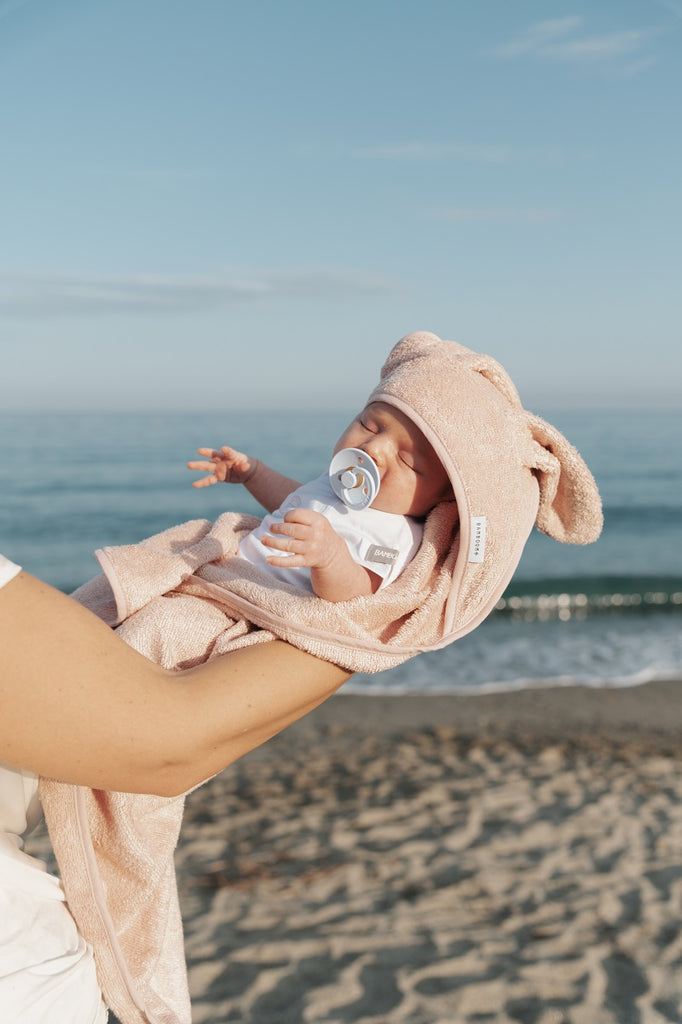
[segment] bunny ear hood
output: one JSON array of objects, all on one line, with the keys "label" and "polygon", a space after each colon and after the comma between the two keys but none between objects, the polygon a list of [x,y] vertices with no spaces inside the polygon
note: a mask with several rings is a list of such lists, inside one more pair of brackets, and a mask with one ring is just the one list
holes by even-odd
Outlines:
[{"label": "bunny ear hood", "polygon": [[533,525],[559,541],[582,544],[596,540],[602,529],[601,501],[593,477],[576,449],[553,427],[524,410],[513,382],[498,361],[424,331],[404,337],[393,349],[383,367],[380,382],[367,401],[381,401],[400,409],[422,430],[443,463],[451,481],[459,515],[459,528],[452,542],[457,548],[442,634],[450,640],[471,630],[495,606],[516,568]]},{"label": "bunny ear hood", "polygon": [[594,479],[577,451],[560,432],[539,417],[526,413],[526,422],[533,439],[533,449],[535,456],[532,467],[538,479],[540,490],[539,508],[536,522],[537,528],[556,540],[577,544],[585,544],[595,541],[600,534],[603,522],[601,503]]}]

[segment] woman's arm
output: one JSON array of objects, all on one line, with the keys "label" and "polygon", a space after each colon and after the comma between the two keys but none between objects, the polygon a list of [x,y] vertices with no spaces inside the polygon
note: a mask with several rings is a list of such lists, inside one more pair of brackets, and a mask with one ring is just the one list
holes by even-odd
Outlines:
[{"label": "woman's arm", "polygon": [[0,760],[44,775],[95,788],[175,795],[210,777],[299,718],[333,693],[349,677],[346,671],[278,640],[239,650],[178,674],[161,669],[124,644],[107,626],[76,602],[24,572],[0,590]]}]

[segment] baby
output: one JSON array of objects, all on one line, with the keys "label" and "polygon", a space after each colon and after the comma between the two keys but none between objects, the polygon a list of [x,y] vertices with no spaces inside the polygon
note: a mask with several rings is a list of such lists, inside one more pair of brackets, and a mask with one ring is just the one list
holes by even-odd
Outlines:
[{"label": "baby", "polygon": [[[344,431],[334,447],[334,456],[351,449],[349,457],[369,458],[360,475],[375,476],[378,492],[370,485],[365,502],[358,501],[355,486],[347,494],[334,469],[303,486],[261,462],[231,448],[197,450],[206,460],[187,463],[191,470],[207,472],[207,476],[194,482],[194,487],[205,487],[219,482],[242,483],[270,514],[240,544],[240,555],[283,581],[311,591],[327,601],[338,602],[373,593],[397,578],[421,544],[424,517],[441,501],[454,499],[449,477],[433,448],[417,425],[398,409],[380,401],[369,403]],[[351,470],[348,482],[353,485],[357,475]]]},{"label": "baby", "polygon": [[[392,348],[363,410],[338,439],[329,472],[302,486],[254,458],[229,448],[198,450],[203,460],[189,463],[190,468],[208,474],[194,483],[200,488],[221,481],[243,483],[268,512],[265,519],[226,511],[213,522],[193,519],[137,544],[97,551],[104,576],[82,589],[79,598],[119,631],[127,642],[165,667],[187,667],[243,645],[279,638],[352,671],[373,672],[394,666],[422,651],[436,650],[471,631],[492,611],[511,578],[533,525],[561,542],[584,544],[597,539],[603,522],[596,482],[578,453],[556,428],[524,409],[512,380],[496,360],[424,331],[404,337]],[[365,501],[357,501],[356,478],[379,486]]]}]

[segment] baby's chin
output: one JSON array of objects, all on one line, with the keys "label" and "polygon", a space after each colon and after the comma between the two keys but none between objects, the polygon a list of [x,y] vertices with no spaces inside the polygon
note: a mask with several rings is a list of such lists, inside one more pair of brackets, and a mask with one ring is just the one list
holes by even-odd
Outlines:
[{"label": "baby's chin", "polygon": [[370,505],[369,507],[375,510],[398,515],[414,515],[403,507],[397,507],[389,503],[383,503],[380,494]]}]

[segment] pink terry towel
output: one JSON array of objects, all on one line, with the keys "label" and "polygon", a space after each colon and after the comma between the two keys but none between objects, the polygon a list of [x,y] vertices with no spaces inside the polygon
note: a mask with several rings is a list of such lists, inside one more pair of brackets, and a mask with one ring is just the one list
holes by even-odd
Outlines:
[{"label": "pink terry towel", "polygon": [[[104,573],[74,595],[116,629],[125,641],[167,668],[187,668],[242,646],[278,637],[352,671],[375,672],[395,665],[420,652],[440,648],[475,628],[493,608],[513,574],[533,525],[560,541],[583,544],[597,539],[602,525],[601,505],[595,482],[577,451],[553,427],[524,410],[512,381],[497,361],[425,332],[403,338],[391,352],[369,401],[383,401],[407,414],[428,438],[449,474],[456,500],[441,503],[428,515],[419,552],[395,582],[374,595],[334,604],[281,584],[237,556],[239,539],[259,521],[251,517],[227,513],[214,522],[188,522],[136,545],[97,552]],[[173,860],[184,800],[95,791],[41,779],[41,797],[71,912],[87,940],[93,945],[104,998],[124,1024],[190,1024],[190,1011]]]}]

